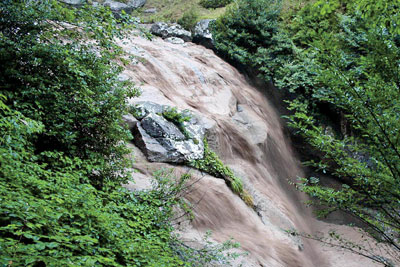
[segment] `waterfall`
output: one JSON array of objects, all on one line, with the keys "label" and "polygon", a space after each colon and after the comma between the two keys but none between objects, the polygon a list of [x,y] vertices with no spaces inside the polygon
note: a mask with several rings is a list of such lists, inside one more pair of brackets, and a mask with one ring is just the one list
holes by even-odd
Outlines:
[{"label": "waterfall", "polygon": [[[323,246],[317,242],[290,236],[284,231],[291,229],[307,233],[326,232],[333,228],[347,234],[358,235],[347,226],[337,226],[316,220],[309,209],[302,203],[308,198],[294,189],[289,183],[304,175],[300,163],[292,149],[290,143],[284,133],[280,117],[264,94],[249,84],[243,75],[208,49],[191,43],[181,45],[171,44],[156,37],[152,42],[138,36],[120,43],[125,51],[136,56],[132,64],[126,66],[124,76],[131,78],[144,91],[139,98],[130,99],[131,104],[137,101],[150,101],[189,110],[203,115],[209,127],[208,140],[211,147],[230,168],[243,180],[245,189],[254,197],[255,209],[248,206],[228,188],[223,180],[191,169],[193,179],[200,179],[186,197],[194,206],[194,219],[191,223],[183,225],[180,230],[183,237],[197,239],[208,230],[212,230],[212,239],[218,242],[222,242],[232,237],[241,244],[241,249],[250,253],[236,262],[248,266],[373,266],[371,262],[364,258]],[[140,151],[133,146],[135,161],[134,167],[141,173],[135,176],[139,185],[157,169],[174,167],[177,174],[188,171],[188,167],[148,162]]]}]

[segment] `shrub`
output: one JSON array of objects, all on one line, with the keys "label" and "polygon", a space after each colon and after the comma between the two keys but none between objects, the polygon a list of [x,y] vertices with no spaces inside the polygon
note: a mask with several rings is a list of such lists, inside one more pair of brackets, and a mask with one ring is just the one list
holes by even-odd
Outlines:
[{"label": "shrub", "polygon": [[276,72],[293,54],[292,44],[283,32],[279,28],[278,20],[280,11],[279,1],[269,0],[239,0],[234,5],[227,9],[226,13],[217,20],[213,28],[213,34],[216,49],[231,61],[257,69],[266,81],[274,81]]},{"label": "shrub", "polygon": [[[17,112],[5,110],[4,106],[1,110],[0,128],[3,134],[0,140],[0,200],[0,260],[2,265],[28,266],[42,264],[49,266],[71,265],[78,266],[90,266],[98,264],[111,266],[138,265],[155,265],[176,266],[183,263],[170,245],[177,242],[171,235],[172,227],[169,220],[172,216],[172,207],[179,203],[178,193],[181,189],[185,178],[178,183],[164,183],[149,192],[131,192],[113,183],[103,186],[103,190],[98,190],[87,180],[85,168],[91,168],[90,164],[78,158],[71,158],[60,152],[46,151],[36,156],[34,144],[35,136],[44,130],[43,124],[34,121]],[[44,156],[52,162],[45,163],[41,159]]]},{"label": "shrub", "polygon": [[185,29],[189,31],[193,30],[196,24],[199,20],[199,15],[197,11],[193,8],[185,12],[184,13],[181,18],[177,20],[178,25],[179,24]]},{"label": "shrub", "polygon": [[205,8],[217,8],[224,7],[229,4],[233,2],[233,0],[201,0],[199,4]]},{"label": "shrub", "polygon": [[[329,104],[342,112],[348,124],[348,130],[340,135],[332,136],[326,133],[321,126],[321,121],[314,115],[312,105],[299,101],[291,102],[291,108],[296,112],[290,117],[290,125],[316,150],[320,152],[323,158],[310,160],[306,164],[315,168],[318,172],[329,173],[338,178],[344,184],[339,188],[330,188],[322,185],[316,177],[301,180],[298,188],[314,197],[313,203],[320,207],[319,215],[324,216],[336,210],[343,211],[363,223],[365,229],[379,242],[378,247],[386,251],[396,262],[400,262],[400,246],[399,242],[400,230],[399,204],[400,194],[398,185],[400,180],[399,172],[400,166],[400,143],[398,138],[399,120],[395,119],[399,115],[400,106],[398,102],[399,97],[400,49],[396,44],[394,34],[384,31],[379,27],[373,28],[362,18],[355,15],[354,17],[342,16],[339,25],[341,31],[335,35],[334,42],[318,42],[317,64],[315,69],[316,79],[325,86],[316,91],[314,98]],[[359,250],[365,256],[378,259],[374,253],[380,253],[363,247]],[[384,259],[378,262],[385,263]]]}]

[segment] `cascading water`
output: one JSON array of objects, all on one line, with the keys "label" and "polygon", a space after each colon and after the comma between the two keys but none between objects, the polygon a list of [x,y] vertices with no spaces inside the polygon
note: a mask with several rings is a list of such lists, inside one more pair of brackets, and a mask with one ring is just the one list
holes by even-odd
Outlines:
[{"label": "cascading water", "polygon": [[[309,209],[302,204],[306,197],[295,190],[289,182],[303,175],[300,165],[284,135],[280,118],[264,95],[250,85],[238,71],[218,57],[209,49],[190,43],[182,45],[171,44],[157,38],[151,41],[136,37],[121,44],[127,52],[136,56],[136,64],[127,65],[124,75],[131,78],[143,91],[141,96],[129,101],[149,101],[191,110],[204,116],[209,127],[208,139],[211,147],[234,172],[244,180],[244,188],[254,197],[255,209],[249,207],[227,187],[224,180],[205,175],[193,170],[192,174],[195,180],[202,177],[186,197],[194,206],[195,219],[182,232],[184,238],[197,238],[208,230],[212,230],[212,239],[222,242],[232,237],[241,244],[242,250],[250,252],[248,256],[241,259],[244,266],[375,266],[369,260],[355,255],[339,251],[329,247],[324,247],[318,242],[299,239],[288,235],[284,230],[293,229],[304,232],[326,231],[332,227],[350,234],[356,234],[346,226],[336,226],[314,220]],[[145,177],[150,177],[153,171],[162,168],[174,167],[177,173],[189,171],[187,167],[148,162],[138,149],[134,147],[135,155],[135,168],[141,172],[135,176],[136,187],[144,186],[148,182]]]}]

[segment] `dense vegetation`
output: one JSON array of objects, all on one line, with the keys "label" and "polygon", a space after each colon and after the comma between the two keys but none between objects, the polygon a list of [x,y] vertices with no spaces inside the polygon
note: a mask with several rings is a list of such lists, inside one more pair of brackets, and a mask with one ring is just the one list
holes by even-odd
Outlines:
[{"label": "dense vegetation", "polygon": [[201,0],[200,3],[200,5],[206,8],[217,8],[224,7],[232,2],[232,0]]},{"label": "dense vegetation", "polygon": [[[314,168],[316,175],[302,180],[298,185],[299,189],[313,196],[311,204],[319,206],[319,215],[324,216],[337,210],[350,214],[384,247],[384,255],[365,247],[361,244],[347,243],[340,237],[332,235],[349,249],[386,265],[391,264],[384,256],[388,256],[395,262],[400,261],[400,140],[399,136],[400,86],[400,45],[398,31],[400,2],[387,0],[373,1],[314,1],[304,5],[299,11],[281,14],[281,1],[265,0],[239,0],[215,24],[214,33],[217,49],[231,61],[251,68],[264,80],[273,83],[292,97],[288,105],[292,112],[287,118],[294,134],[300,135],[314,152],[306,164]],[[328,174],[337,178],[342,184],[337,188],[325,187],[320,182],[319,175]]]},{"label": "dense vegetation", "polygon": [[[174,22],[182,23],[182,18],[184,21],[191,20],[196,17],[195,22],[197,22],[201,19],[214,19],[220,16],[224,11],[226,7],[212,8],[206,8],[201,5],[201,0],[147,0],[145,6],[139,10],[134,11],[133,15],[139,17],[142,22],[155,22],[159,21]],[[156,8],[157,11],[154,13],[150,13],[142,12],[150,8]],[[218,2],[220,0],[214,1],[213,0],[209,2]]]},{"label": "dense vegetation", "polygon": [[0,64],[2,68],[0,79],[0,264],[4,266],[160,266],[203,265],[212,260],[221,260],[219,252],[229,244],[212,248],[212,254],[206,248],[195,250],[183,245],[172,233],[173,207],[182,204],[181,198],[188,175],[175,179],[164,173],[156,175],[154,189],[143,192],[131,192],[120,186],[132,175],[126,171],[130,161],[126,143],[132,136],[123,125],[122,116],[127,110],[126,100],[139,92],[128,82],[118,81],[118,75],[122,69],[117,63],[122,51],[114,42],[115,38],[124,36],[133,25],[129,17],[123,14],[117,21],[110,12],[101,7],[84,7],[78,10],[67,8],[56,1],[49,0],[37,1],[10,0],[0,2]]}]

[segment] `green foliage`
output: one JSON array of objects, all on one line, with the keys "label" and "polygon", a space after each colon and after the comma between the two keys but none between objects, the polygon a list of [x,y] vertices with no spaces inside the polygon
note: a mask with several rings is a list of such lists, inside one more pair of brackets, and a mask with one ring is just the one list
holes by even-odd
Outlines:
[{"label": "green foliage", "polygon": [[365,19],[366,27],[371,28],[383,27],[384,28],[393,34],[400,34],[400,31],[398,26],[400,22],[400,16],[399,12],[400,6],[400,0],[381,0],[377,1],[367,0],[357,0],[359,1],[352,0],[349,5],[352,11],[360,14],[363,19]]},{"label": "green foliage", "polygon": [[[321,186],[318,179],[302,179],[298,188],[314,197],[314,204],[326,207],[318,212],[322,217],[336,210],[340,210],[353,216],[366,225],[365,229],[377,240],[386,244],[388,253],[396,262],[400,262],[400,219],[399,214],[400,204],[400,167],[399,116],[400,106],[399,102],[400,50],[395,34],[379,26],[372,28],[367,19],[354,13],[352,16],[338,15],[337,33],[333,33],[330,40],[314,41],[313,45],[317,48],[314,61],[315,81],[322,86],[315,91],[309,102],[294,101],[290,104],[294,114],[288,118],[291,126],[321,155],[321,160],[309,160],[306,164],[323,173],[330,173],[342,181],[342,188],[337,189]],[[313,105],[317,101],[331,106],[344,115],[344,123],[348,129],[340,134],[333,135],[326,132]]]},{"label": "green foliage", "polygon": [[146,111],[138,105],[132,105],[128,107],[128,112],[133,115],[136,119],[140,119],[144,117],[145,115],[146,117]]},{"label": "green foliage", "polygon": [[235,175],[231,169],[223,164],[223,162],[219,159],[218,155],[209,148],[208,143],[206,139],[204,139],[204,155],[203,159],[194,160],[189,162],[189,166],[193,167],[210,174],[211,175],[218,178],[223,178],[227,183],[234,193],[238,195],[245,200],[246,204],[253,207],[253,202],[251,196],[243,188],[243,183],[241,179]]},{"label": "green foliage", "polygon": [[[311,96],[316,84],[315,77],[315,73],[312,67],[314,58],[313,52],[307,51],[300,47],[295,47],[290,37],[295,34],[285,32],[281,26],[279,19],[280,19],[281,2],[272,0],[259,0],[255,1],[245,0],[240,0],[235,3],[222,17],[217,20],[213,30],[213,34],[216,48],[230,60],[255,70],[261,78],[268,82],[272,81],[277,87],[306,96]],[[287,27],[294,30],[292,32],[298,32],[306,25],[311,27],[308,20],[307,23],[293,19],[293,25]],[[296,42],[305,45],[307,39]],[[299,11],[306,15],[308,16],[308,12],[304,11]],[[310,35],[311,29],[304,29]],[[305,10],[309,9],[310,5],[306,5]],[[304,34],[299,34],[300,37],[305,38]],[[311,38],[318,34],[311,34]],[[296,34],[292,39],[296,41]],[[315,22],[315,28],[319,27]]]},{"label": "green foliage", "polygon": [[331,40],[333,32],[338,32],[338,19],[337,15],[340,10],[341,6],[339,2],[333,1],[334,3],[330,5],[328,1],[319,1],[316,3],[309,3],[296,13],[293,14],[287,24],[281,25],[286,28],[287,28],[293,42],[299,47],[304,47],[306,48],[314,42],[322,39]]},{"label": "green foliage", "polygon": [[[214,19],[221,15],[224,11],[224,8],[210,9],[203,8],[200,4],[200,0],[147,0],[144,8],[133,11],[133,15],[139,17],[143,23],[150,23],[159,21],[172,22],[177,22],[187,11],[190,15],[191,10],[198,14],[198,20],[205,19]],[[151,14],[153,13],[146,13],[141,11],[148,9],[146,8],[156,8],[158,12]]]},{"label": "green foliage", "polygon": [[174,123],[179,124],[183,124],[183,123],[191,120],[191,116],[190,115],[189,116],[187,111],[180,112],[174,107],[170,108],[169,108],[163,111],[162,116],[166,119]]},{"label": "green foliage", "polygon": [[179,246],[175,249],[178,250],[180,255],[184,255],[183,257],[188,265],[199,266],[216,266],[214,265],[232,266],[232,260],[247,253],[228,252],[228,250],[235,248],[239,248],[240,244],[230,239],[221,244],[216,244],[210,240],[212,232],[208,230],[203,238],[203,242],[206,244],[202,248],[198,249],[194,249],[183,244],[179,244]]},{"label": "green foliage", "polygon": [[[181,198],[187,174],[176,180],[164,173],[154,176],[157,182],[151,191],[131,192],[120,186],[132,175],[127,170],[129,162],[124,156],[128,152],[125,143],[131,137],[128,130],[123,127],[122,115],[127,111],[127,98],[137,95],[137,90],[128,82],[119,82],[117,78],[122,69],[115,63],[123,51],[114,43],[115,38],[123,38],[132,22],[125,14],[117,21],[110,11],[102,7],[95,8],[87,6],[77,10],[66,8],[57,1],[9,1],[0,2],[0,62],[2,69],[0,76],[0,183],[0,265],[7,266],[171,266],[195,265],[179,254],[180,243],[172,233],[173,229],[171,221],[174,206],[186,207]],[[187,250],[188,259],[193,251]]]},{"label": "green foliage", "polygon": [[[133,97],[137,92],[132,86],[117,80],[121,67],[112,62],[121,54],[121,49],[113,43],[113,38],[124,36],[111,13],[101,8],[97,9],[87,8],[72,10],[65,8],[56,1],[40,1],[36,2],[14,1],[3,1],[0,6],[2,14],[0,21],[1,32],[0,51],[0,63],[5,71],[1,71],[0,78],[2,92],[7,98],[7,105],[28,117],[43,124],[45,128],[36,139],[36,151],[42,152],[47,150],[61,152],[70,157],[78,157],[91,162],[92,170],[87,169],[88,177],[100,187],[106,179],[119,179],[115,172],[120,164],[116,159],[126,152],[124,144],[119,141],[129,136],[129,132],[122,127],[121,113],[125,108],[126,97]],[[82,42],[90,38],[93,42]],[[82,30],[77,30],[78,23]],[[93,19],[101,15],[101,19]]]},{"label": "green foliage", "polygon": [[217,20],[214,26],[213,33],[216,48],[228,58],[238,63],[257,69],[262,77],[267,81],[275,79],[276,72],[291,56],[293,52],[291,43],[284,33],[279,30],[279,25],[278,20],[280,12],[280,1],[270,0],[238,0],[233,6],[229,7],[224,15]]},{"label": "green foliage", "polygon": [[167,109],[163,111],[162,116],[169,121],[175,124],[180,130],[184,135],[186,139],[191,139],[193,138],[191,134],[187,131],[185,127],[184,122],[190,121],[192,117],[191,116],[188,110],[183,110],[185,111],[180,112],[174,107]]},{"label": "green foliage", "polygon": [[233,2],[233,0],[201,0],[199,4],[205,8],[218,8],[223,7]]},{"label": "green foliage", "polygon": [[[156,266],[161,265],[176,266],[184,264],[172,249],[171,243],[177,243],[171,236],[172,227],[168,221],[172,215],[172,207],[182,201],[177,197],[187,177],[183,177],[178,183],[167,183],[164,175],[157,175],[158,186],[147,192],[131,192],[121,187],[114,190],[115,184],[107,184],[103,190],[98,190],[87,181],[85,168],[91,168],[82,159],[66,157],[62,152],[47,151],[36,155],[33,139],[44,130],[43,124],[34,121],[18,113],[1,108],[0,130],[3,134],[0,140],[0,172],[1,176],[0,185],[0,226],[0,257],[2,266],[11,263],[15,266],[44,264],[48,266],[85,266],[98,264],[111,266],[142,265]],[[40,156],[46,156],[48,163],[43,163]]]},{"label": "green foliage", "polygon": [[[250,1],[240,0],[217,21],[214,31],[216,47],[230,59],[257,70],[266,81],[271,81],[281,89],[291,92],[296,100],[289,102],[293,115],[287,117],[290,126],[310,145],[316,156],[306,163],[318,172],[328,173],[338,178],[344,185],[338,189],[321,186],[317,178],[302,179],[298,187],[313,197],[313,203],[326,208],[318,210],[319,215],[324,216],[336,210],[341,210],[362,221],[371,235],[388,246],[387,253],[398,262],[400,251],[400,219],[399,215],[400,205],[400,175],[399,100],[400,54],[398,37],[396,28],[400,6],[398,1],[322,1],[310,2],[288,19],[283,20],[286,24],[279,24],[279,8],[276,1]],[[342,125],[332,125],[345,130],[330,133],[325,126],[333,123],[326,120],[329,116]],[[380,11],[388,16],[380,16]]]},{"label": "green foliage", "polygon": [[199,20],[199,15],[196,9],[192,8],[184,13],[181,18],[177,20],[178,25],[179,24],[185,29],[190,31],[193,30],[196,24],[200,19]]},{"label": "green foliage", "polygon": [[[304,180],[300,188],[316,198],[320,204],[349,213],[366,223],[377,239],[390,243],[394,249],[400,251],[400,246],[397,240],[400,235],[400,219],[398,215],[400,195],[399,187],[400,179],[399,172],[400,168],[399,115],[400,108],[399,100],[400,49],[394,42],[393,37],[376,29],[367,30],[362,19],[353,19],[344,17],[341,24],[344,31],[336,36],[336,44],[321,43],[318,59],[319,69],[317,79],[326,86],[316,98],[334,105],[342,111],[354,134],[339,138],[326,134],[315,118],[309,115],[306,103],[294,102],[290,105],[296,112],[291,118],[291,126],[299,130],[308,143],[323,154],[323,160],[307,162],[322,171],[331,173],[345,181],[344,187],[336,191]],[[341,48],[333,50],[332,46]]]}]

